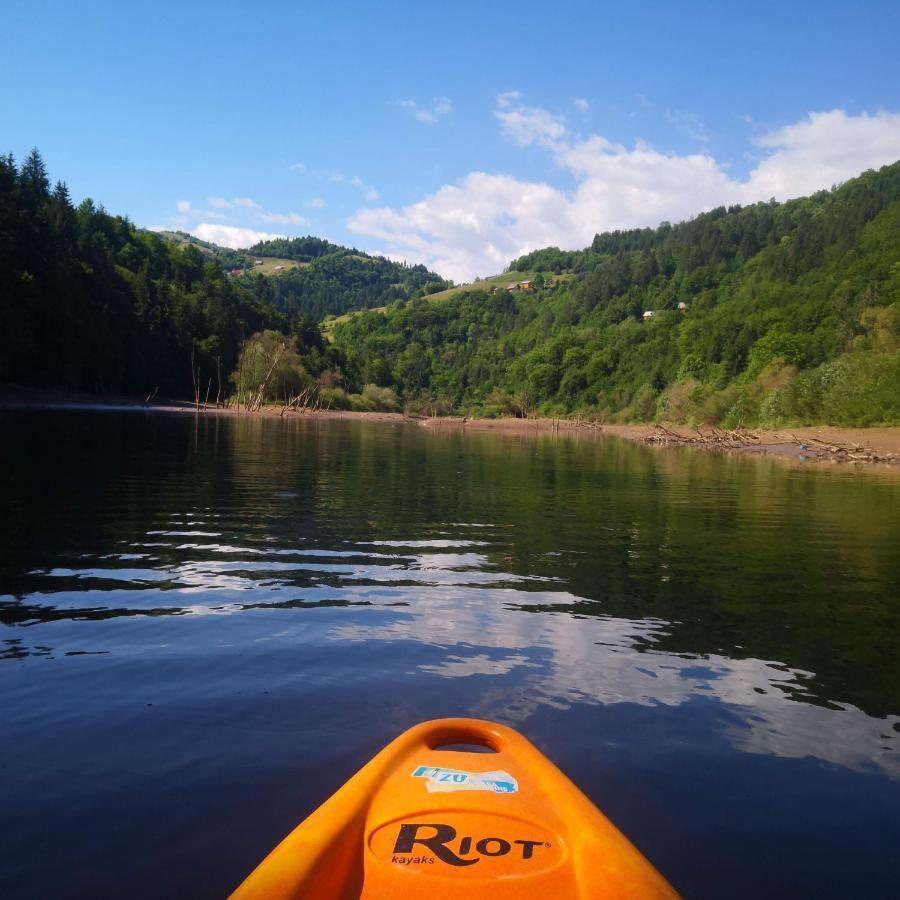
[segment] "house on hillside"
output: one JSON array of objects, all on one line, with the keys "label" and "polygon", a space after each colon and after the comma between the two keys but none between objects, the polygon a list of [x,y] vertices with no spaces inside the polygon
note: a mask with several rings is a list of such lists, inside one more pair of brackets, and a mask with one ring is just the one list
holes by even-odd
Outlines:
[{"label": "house on hillside", "polygon": [[687,304],[683,301],[682,301],[677,304],[677,308],[682,314],[686,313],[688,308]]},{"label": "house on hillside", "polygon": [[644,321],[648,321],[656,315],[656,311],[652,310],[645,310],[642,317]]},{"label": "house on hillside", "polygon": [[507,285],[505,289],[510,292],[521,291],[530,292],[533,288],[533,282],[530,280],[524,280],[519,282]]}]

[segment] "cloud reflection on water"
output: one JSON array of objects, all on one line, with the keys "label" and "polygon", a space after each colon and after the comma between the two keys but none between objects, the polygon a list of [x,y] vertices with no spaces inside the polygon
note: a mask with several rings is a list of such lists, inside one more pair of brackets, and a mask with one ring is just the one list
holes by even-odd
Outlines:
[{"label": "cloud reflection on water", "polygon": [[[900,780],[900,759],[896,747],[900,717],[874,718],[847,704],[822,705],[807,689],[815,674],[767,660],[662,652],[654,646],[672,627],[666,620],[648,618],[633,619],[593,614],[597,604],[568,592],[537,589],[558,579],[500,571],[487,557],[472,550],[480,542],[447,540],[372,541],[347,549],[259,549],[230,545],[159,545],[176,554],[204,552],[205,558],[162,563],[156,568],[115,567],[106,553],[102,565],[32,571],[32,577],[115,584],[117,589],[29,593],[23,600],[35,609],[69,607],[77,619],[80,606],[122,614],[230,615],[250,609],[307,606],[325,601],[376,606],[361,619],[333,624],[327,642],[379,642],[396,648],[406,641],[439,649],[444,658],[418,665],[417,670],[433,677],[502,679],[502,691],[487,687],[478,704],[479,715],[524,721],[542,704],[564,709],[579,703],[680,706],[705,697],[722,704],[721,731],[740,751],[787,757],[812,757],[854,770],[877,769]],[[140,554],[121,553],[119,562],[133,562]],[[18,646],[6,655],[21,658]],[[592,615],[572,613],[581,606]]]}]

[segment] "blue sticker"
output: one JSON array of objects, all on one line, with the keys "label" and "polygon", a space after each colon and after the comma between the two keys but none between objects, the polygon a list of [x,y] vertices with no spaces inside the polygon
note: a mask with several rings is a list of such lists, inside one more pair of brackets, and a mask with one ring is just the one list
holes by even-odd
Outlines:
[{"label": "blue sticker", "polygon": [[514,793],[518,791],[518,784],[515,778],[507,772],[501,770],[486,772],[470,772],[439,767],[419,765],[412,773],[412,777],[426,779],[426,787],[429,793],[465,790],[487,791],[495,793]]}]

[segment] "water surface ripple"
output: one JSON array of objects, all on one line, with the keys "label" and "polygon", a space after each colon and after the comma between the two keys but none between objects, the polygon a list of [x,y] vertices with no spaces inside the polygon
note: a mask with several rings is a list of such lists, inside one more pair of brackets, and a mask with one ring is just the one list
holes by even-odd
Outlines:
[{"label": "water surface ripple", "polygon": [[446,715],[475,715],[513,724],[552,757],[688,897],[882,896],[892,892],[900,833],[900,480],[886,473],[835,471],[575,437],[448,434],[385,424],[221,419],[124,411],[2,412],[3,521],[0,527],[0,681],[5,702],[0,738],[5,774],[0,791],[4,893],[12,897],[223,896],[286,831],[396,733],[419,720]]}]

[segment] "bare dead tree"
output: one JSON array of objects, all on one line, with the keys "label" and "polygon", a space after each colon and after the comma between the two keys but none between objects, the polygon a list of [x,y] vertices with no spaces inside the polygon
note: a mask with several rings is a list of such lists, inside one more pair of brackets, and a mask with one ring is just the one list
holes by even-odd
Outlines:
[{"label": "bare dead tree", "polygon": [[195,370],[194,362],[195,358],[195,349],[192,345],[191,358],[191,366],[192,380],[194,392],[195,409],[198,413],[200,410],[200,392],[199,371],[199,367]]},{"label": "bare dead tree", "polygon": [[282,356],[286,349],[286,345],[283,341],[273,356],[272,361],[262,383],[259,388],[251,409],[257,411],[261,408],[265,395],[267,389],[273,374]]},{"label": "bare dead tree", "polygon": [[287,402],[279,414],[283,417],[287,412],[292,410],[298,412],[317,411],[321,406],[319,395],[313,393],[313,387],[309,386],[302,390],[296,395],[290,396]]},{"label": "bare dead tree", "polygon": [[241,346],[239,360],[239,375],[238,398],[237,407],[239,411],[243,396],[243,377],[244,357],[246,349],[246,343],[244,338],[243,327],[242,332]]}]

